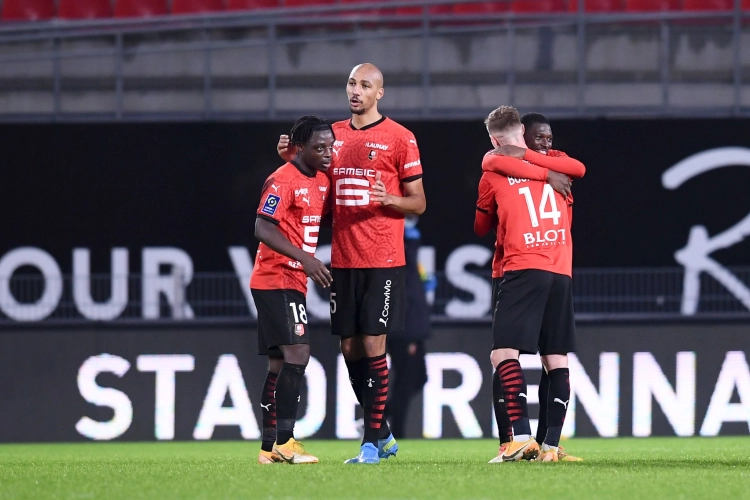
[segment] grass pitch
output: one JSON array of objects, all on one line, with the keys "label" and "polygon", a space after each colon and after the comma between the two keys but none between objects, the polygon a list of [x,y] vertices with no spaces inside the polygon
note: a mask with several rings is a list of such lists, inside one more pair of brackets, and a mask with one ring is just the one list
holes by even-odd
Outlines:
[{"label": "grass pitch", "polygon": [[231,498],[274,499],[299,498],[330,499],[381,498],[392,499],[425,498],[433,499],[564,498],[747,498],[750,494],[750,437],[725,438],[573,439],[563,444],[570,453],[586,458],[582,463],[528,463],[486,464],[498,451],[495,440],[404,440],[397,458],[384,461],[378,466],[345,465],[341,462],[359,452],[357,441],[305,441],[306,449],[321,458],[319,465],[256,465],[258,442],[100,443],[35,445],[0,445],[0,499],[155,498]]}]

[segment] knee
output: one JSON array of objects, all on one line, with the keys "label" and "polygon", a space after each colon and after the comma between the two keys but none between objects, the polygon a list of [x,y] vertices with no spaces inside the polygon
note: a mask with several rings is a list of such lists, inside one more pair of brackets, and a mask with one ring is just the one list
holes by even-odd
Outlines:
[{"label": "knee", "polygon": [[498,365],[502,362],[509,359],[518,359],[518,351],[511,349],[496,349],[491,352],[490,356],[490,360],[494,369],[497,369]]},{"label": "knee", "polygon": [[287,346],[284,350],[284,362],[299,365],[307,366],[310,356],[310,346],[305,344],[300,344],[296,345]]},{"label": "knee", "polygon": [[566,354],[554,354],[552,355],[548,355],[542,356],[543,365],[548,374],[552,370],[563,368],[568,368],[568,358]]}]

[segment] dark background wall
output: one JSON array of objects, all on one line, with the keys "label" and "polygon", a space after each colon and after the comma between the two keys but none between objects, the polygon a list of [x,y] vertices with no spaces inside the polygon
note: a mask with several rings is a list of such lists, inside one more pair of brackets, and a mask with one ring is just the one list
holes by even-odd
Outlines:
[{"label": "dark background wall", "polygon": [[[139,247],[165,245],[183,248],[192,256],[196,271],[232,270],[226,249],[231,245],[256,246],[251,232],[262,180],[280,164],[274,148],[279,134],[288,132],[291,123],[0,125],[3,161],[0,167],[0,256],[12,248],[28,245],[41,247],[53,255],[64,272],[70,272],[72,247],[91,248],[93,272],[109,271],[109,249],[122,245],[131,249],[131,269],[140,269]],[[748,145],[750,120],[561,120],[553,122],[556,147],[587,163],[587,177],[575,183],[575,265],[579,267],[608,266],[675,266],[673,252],[685,245],[690,226],[703,223],[711,236],[740,220],[750,209],[750,168],[728,167],[694,178],[673,192],[661,186],[661,174],[676,162],[709,148]],[[481,159],[490,146],[481,122],[405,122],[420,141],[429,208],[421,221],[425,245],[436,245],[438,270],[451,249],[464,244],[479,242],[471,231]],[[713,254],[725,265],[748,264],[749,241]]]}]

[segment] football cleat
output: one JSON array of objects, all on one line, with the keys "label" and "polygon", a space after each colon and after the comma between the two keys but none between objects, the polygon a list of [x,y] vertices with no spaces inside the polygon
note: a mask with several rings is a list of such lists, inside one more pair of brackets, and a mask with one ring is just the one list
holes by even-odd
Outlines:
[{"label": "football cleat", "polygon": [[318,458],[306,452],[303,447],[302,443],[292,438],[283,445],[274,444],[274,450],[284,462],[292,464],[299,464],[318,463]]},{"label": "football cleat", "polygon": [[538,444],[534,438],[530,437],[527,441],[516,441],[515,439],[510,442],[504,452],[501,456],[504,461],[509,461],[532,460],[536,459],[539,454],[540,449]]},{"label": "football cleat", "polygon": [[577,457],[570,455],[566,452],[562,446],[559,446],[558,449],[557,455],[559,461],[563,461],[566,462],[570,461],[572,462],[583,461],[583,458]]},{"label": "football cleat", "polygon": [[345,461],[344,464],[379,464],[380,460],[378,450],[372,443],[365,443],[361,445],[360,454],[356,457]]},{"label": "football cleat", "polygon": [[258,457],[258,464],[270,464],[283,462],[283,459],[274,451],[268,452],[261,450]]},{"label": "football cleat", "polygon": [[387,459],[391,456],[395,457],[399,449],[398,444],[391,433],[387,438],[378,440],[378,455],[380,459]]},{"label": "football cleat", "polygon": [[503,456],[507,449],[510,444],[510,442],[505,442],[507,443],[501,443],[499,449],[497,456],[490,460],[488,463],[500,463],[504,462]]},{"label": "football cleat", "polygon": [[544,445],[541,450],[537,461],[546,462],[558,462],[558,451],[557,447],[551,447]]}]

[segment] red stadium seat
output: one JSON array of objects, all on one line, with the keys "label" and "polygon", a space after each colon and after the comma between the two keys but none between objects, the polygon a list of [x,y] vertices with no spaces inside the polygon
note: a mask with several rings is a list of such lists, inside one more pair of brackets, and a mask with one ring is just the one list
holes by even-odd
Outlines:
[{"label": "red stadium seat", "polygon": [[514,0],[511,5],[511,11],[518,13],[544,13],[564,11],[566,6],[565,1],[563,0]]},{"label": "red stadium seat", "polygon": [[65,19],[84,19],[107,18],[112,16],[112,8],[109,0],[61,0],[59,4],[58,17]]},{"label": "red stadium seat", "polygon": [[7,21],[32,21],[47,20],[55,16],[55,4],[54,0],[4,0],[2,11],[2,20]]},{"label": "red stadium seat", "polygon": [[681,4],[680,0],[626,0],[626,10],[634,12],[672,11],[676,11],[680,10]]},{"label": "red stadium seat", "polygon": [[337,0],[283,0],[282,5],[284,7],[309,7],[321,5],[331,4],[335,4]]},{"label": "red stadium seat", "polygon": [[[585,12],[619,12],[624,10],[624,0],[584,0],[584,8]],[[569,0],[568,10],[572,12],[577,12],[579,1],[577,0]]]},{"label": "red stadium seat", "polygon": [[490,2],[488,3],[477,3],[455,4],[452,9],[455,14],[472,14],[491,13],[506,12],[510,10],[510,2]]},{"label": "red stadium seat", "polygon": [[687,11],[721,11],[734,9],[734,0],[684,0],[683,9]]},{"label": "red stadium seat", "polygon": [[266,8],[276,8],[280,7],[280,0],[229,0],[227,6],[227,10],[235,11],[240,10],[252,10]]},{"label": "red stadium seat", "polygon": [[225,9],[224,0],[174,0],[172,6],[172,14],[194,14],[196,13],[221,11]]},{"label": "red stadium seat", "polygon": [[167,14],[167,4],[166,0],[117,0],[114,14],[117,18],[140,17],[147,17]]}]

